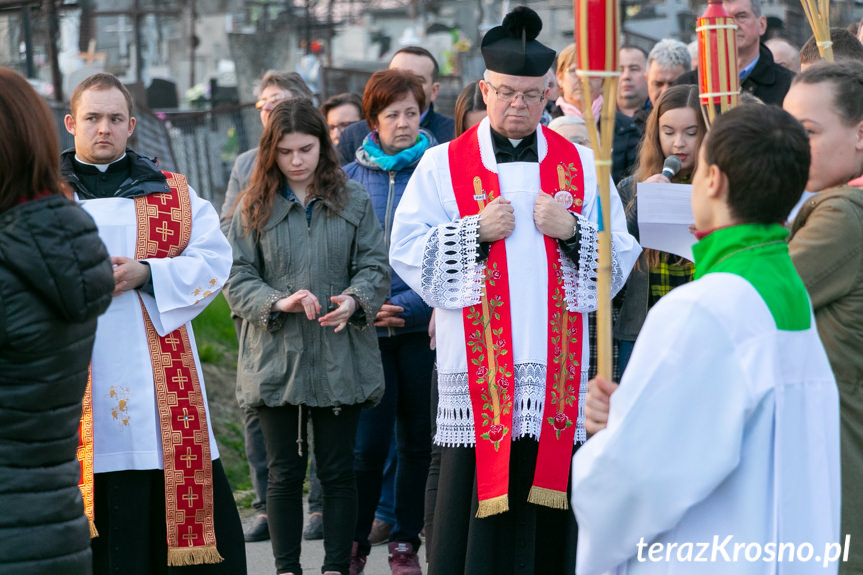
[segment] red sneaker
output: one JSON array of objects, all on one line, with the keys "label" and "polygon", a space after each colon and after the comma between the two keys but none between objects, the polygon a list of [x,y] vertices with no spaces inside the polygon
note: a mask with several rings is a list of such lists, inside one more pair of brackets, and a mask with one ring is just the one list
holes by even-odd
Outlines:
[{"label": "red sneaker", "polygon": [[422,571],[419,562],[418,554],[410,542],[400,541],[393,541],[388,544],[389,557],[388,560],[392,575],[422,575]]},{"label": "red sneaker", "polygon": [[362,575],[367,561],[367,556],[358,554],[358,544],[355,540],[352,545],[349,570],[350,575]]}]

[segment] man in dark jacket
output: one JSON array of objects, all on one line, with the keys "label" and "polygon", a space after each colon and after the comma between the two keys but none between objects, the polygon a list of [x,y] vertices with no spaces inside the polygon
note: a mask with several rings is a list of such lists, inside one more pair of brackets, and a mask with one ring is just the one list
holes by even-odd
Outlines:
[{"label": "man in dark jacket", "polygon": [[[432,54],[422,47],[414,46],[407,46],[397,51],[390,61],[389,68],[403,70],[413,73],[421,80],[428,105],[421,115],[420,127],[433,134],[438,143],[445,143],[454,138],[454,120],[435,112],[433,104],[438,95],[440,87],[439,81],[439,66]],[[348,126],[342,133],[337,148],[343,166],[355,160],[356,151],[362,144],[365,137],[371,130],[365,119]]]},{"label": "man in dark jacket", "polygon": [[190,322],[217,295],[231,268],[231,249],[219,227],[218,216],[210,203],[197,197],[182,175],[160,171],[154,162],[125,147],[135,127],[129,91],[111,74],[96,74],[83,81],[73,92],[64,126],[74,137],[75,148],[62,153],[61,170],[85,210],[93,217],[114,264],[114,297],[105,315],[99,321],[91,362],[91,410],[82,416],[83,462],[82,492],[93,501],[92,516],[98,535],[92,541],[94,575],[113,573],[136,575],[187,569],[210,575],[246,573],[242,528],[209,422],[204,384]]},{"label": "man in dark jacket", "polygon": [[[722,5],[738,26],[736,38],[741,91],[751,93],[767,104],[781,105],[784,98],[790,87],[794,74],[774,61],[773,56],[769,49],[759,42],[766,29],[766,20],[761,11],[761,0],[725,0]],[[678,78],[674,85],[687,84],[698,84],[698,68]]]}]

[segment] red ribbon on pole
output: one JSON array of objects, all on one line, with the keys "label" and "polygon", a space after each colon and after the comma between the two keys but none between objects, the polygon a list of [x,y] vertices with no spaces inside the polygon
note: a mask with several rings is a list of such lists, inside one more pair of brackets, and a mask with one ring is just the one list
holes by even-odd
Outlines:
[{"label": "red ribbon on pole", "polygon": [[[595,156],[599,188],[599,254],[597,286],[598,303],[597,316],[597,342],[598,374],[610,379],[612,374],[611,309],[611,257],[610,192],[611,156],[614,131],[618,79],[620,74],[618,50],[620,29],[619,20],[619,0],[574,0],[575,28],[575,39],[577,59],[577,74],[582,80],[584,91],[584,115]],[[603,101],[600,119],[601,133],[594,118],[591,105],[595,95],[590,92],[589,83],[590,77],[603,78]]]},{"label": "red ribbon on pole", "polygon": [[581,73],[590,76],[606,76],[608,72],[618,73],[618,43],[619,31],[618,2],[614,0],[574,0],[575,24],[575,42],[577,47],[578,61],[578,68]]},{"label": "red ribbon on pole", "polygon": [[707,8],[702,16],[697,20],[696,27],[699,51],[699,67],[698,80],[701,104],[707,126],[711,124],[715,117],[737,105],[740,91],[737,61],[736,36],[737,26],[732,18],[725,10],[720,0],[710,0]]}]

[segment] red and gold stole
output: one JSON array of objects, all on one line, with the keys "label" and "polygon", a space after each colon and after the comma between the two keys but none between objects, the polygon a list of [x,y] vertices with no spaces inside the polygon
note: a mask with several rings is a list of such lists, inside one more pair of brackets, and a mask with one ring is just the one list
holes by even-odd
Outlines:
[{"label": "red and gold stole", "polygon": [[[214,527],[212,468],[208,428],[204,400],[187,329],[184,325],[163,337],[158,335],[142,301],[142,310],[153,370],[156,401],[159,414],[164,466],[168,559],[168,566],[180,566],[220,562],[224,560],[217,551]],[[151,194],[135,198],[137,225],[136,259],[177,257],[182,253],[190,240],[192,224],[191,203],[185,176],[164,171],[171,192]],[[89,453],[89,463],[82,462],[82,470],[89,469],[89,474],[82,473],[82,490],[85,502],[92,499],[92,446],[83,446],[78,452]],[[82,439],[89,438],[92,443],[92,415],[85,410],[82,425]],[[92,524],[93,512],[91,504],[87,512]],[[84,405],[92,405],[89,392]]]},{"label": "red and gold stole", "polygon": [[[507,511],[513,401],[515,384],[508,270],[505,241],[497,241],[491,245],[484,272],[481,302],[463,309],[469,392],[473,413],[476,441],[478,506],[477,517],[485,517]],[[548,281],[547,371],[545,399],[535,476],[528,501],[562,510],[568,507],[566,494],[577,419],[582,352],[582,315],[568,310],[565,299],[563,272],[557,240],[546,236],[544,240],[546,250]],[[498,176],[483,165],[476,126],[449,144],[448,151],[454,192],[461,217],[476,215],[501,193]],[[548,144],[548,152],[540,164],[540,193],[548,193],[573,213],[581,213],[584,195],[584,180],[580,158],[570,142],[543,126],[543,134]]]}]

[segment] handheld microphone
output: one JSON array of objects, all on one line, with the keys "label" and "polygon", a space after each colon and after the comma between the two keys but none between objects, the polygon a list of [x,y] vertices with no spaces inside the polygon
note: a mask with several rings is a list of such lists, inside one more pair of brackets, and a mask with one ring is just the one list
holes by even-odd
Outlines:
[{"label": "handheld microphone", "polygon": [[681,168],[681,162],[680,158],[676,155],[671,155],[666,158],[662,169],[661,174],[670,180],[673,176],[677,174]]}]

